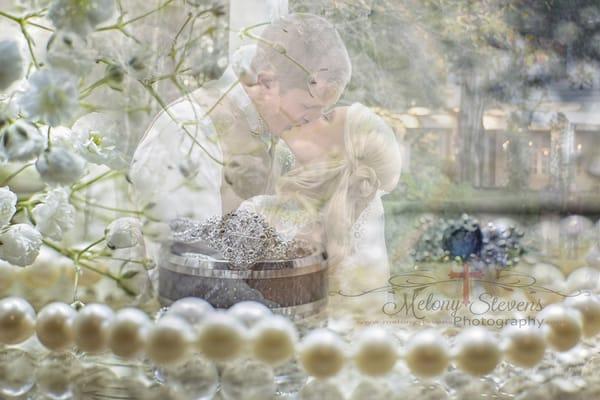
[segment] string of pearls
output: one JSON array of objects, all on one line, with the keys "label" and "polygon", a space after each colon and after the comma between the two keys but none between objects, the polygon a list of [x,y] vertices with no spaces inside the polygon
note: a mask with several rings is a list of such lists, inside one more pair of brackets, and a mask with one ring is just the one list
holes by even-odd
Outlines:
[{"label": "string of pearls", "polygon": [[452,346],[441,333],[433,329],[426,329],[416,332],[400,350],[393,333],[378,327],[371,327],[361,330],[351,348],[338,334],[326,329],[313,329],[300,342],[297,330],[289,319],[271,313],[264,305],[253,302],[238,303],[226,311],[216,310],[202,299],[188,298],[176,301],[155,323],[140,309],[126,308],[115,312],[103,304],[90,304],[78,311],[64,303],[52,303],[41,309],[37,316],[32,306],[22,298],[10,297],[0,300],[0,344],[13,345],[23,342],[35,335],[41,344],[54,353],[64,351],[76,346],[81,351],[94,354],[109,351],[122,358],[146,356],[156,365],[167,366],[184,362],[196,352],[215,362],[229,361],[241,356],[251,357],[274,366],[283,364],[295,357],[308,374],[318,378],[327,378],[335,375],[351,360],[362,374],[373,376],[381,376],[391,371],[399,360],[403,360],[415,376],[426,378],[442,374],[451,362],[471,375],[484,375],[492,372],[503,358],[519,367],[533,367],[542,360],[547,347],[559,352],[565,352],[576,346],[583,337],[591,337],[600,333],[600,301],[597,296],[586,293],[546,307],[537,317],[545,322],[540,329],[530,326],[523,328],[507,327],[498,340],[492,332],[480,327],[467,328],[458,334]]}]

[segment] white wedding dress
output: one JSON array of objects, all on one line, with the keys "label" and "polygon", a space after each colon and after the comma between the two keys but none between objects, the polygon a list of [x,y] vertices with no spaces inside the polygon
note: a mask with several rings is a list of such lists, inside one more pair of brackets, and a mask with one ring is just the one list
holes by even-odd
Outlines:
[{"label": "white wedding dress", "polygon": [[[354,314],[372,314],[380,311],[386,302],[390,301],[391,297],[388,287],[390,275],[390,270],[385,237],[385,227],[384,210],[381,197],[386,193],[378,189],[372,199],[360,214],[349,232],[350,238],[346,253],[334,265],[330,264],[330,304],[337,308],[342,307]],[[321,222],[323,218],[302,208],[297,202],[281,199],[276,196],[258,196],[245,201],[240,208],[262,214],[284,239],[291,239],[295,237],[315,237],[312,233]],[[293,155],[284,142],[280,140],[277,151],[280,157],[287,158],[290,168],[294,166]],[[328,243],[324,243],[325,250]]]}]

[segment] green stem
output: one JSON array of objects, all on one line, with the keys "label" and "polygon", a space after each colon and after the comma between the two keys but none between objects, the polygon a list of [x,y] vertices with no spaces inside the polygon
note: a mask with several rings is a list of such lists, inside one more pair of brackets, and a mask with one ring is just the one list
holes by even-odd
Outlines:
[{"label": "green stem", "polygon": [[93,83],[89,86],[81,91],[81,93],[78,99],[82,99],[90,95],[93,90],[103,85],[107,82],[108,78],[104,77],[100,79]]},{"label": "green stem", "polygon": [[102,258],[117,261],[122,261],[127,263],[131,263],[138,264],[145,266],[149,262],[146,260],[140,260],[130,259],[100,255],[97,257]]},{"label": "green stem", "polygon": [[25,164],[20,168],[11,174],[0,183],[0,187],[2,186],[6,186],[11,180],[26,169],[36,164],[34,163],[36,162],[31,162],[26,164]]},{"label": "green stem", "polygon": [[20,24],[22,20],[21,18],[15,16],[2,11],[0,11],[0,16],[2,16],[6,18],[10,19]]},{"label": "green stem", "polygon": [[47,131],[47,149],[49,150],[51,147],[51,126],[48,126]]},{"label": "green stem", "polygon": [[20,25],[20,29],[27,42],[29,52],[31,56],[32,60],[33,63],[36,68],[39,68],[39,64],[35,56],[33,47],[35,44],[33,40],[27,31],[25,25],[28,23],[23,20],[18,24]]},{"label": "green stem", "polygon": [[101,180],[111,178],[115,176],[121,174],[117,171],[115,171],[109,170],[95,177],[88,181],[73,185],[71,189],[72,189],[72,193],[73,192],[79,191],[88,187]]},{"label": "green stem", "polygon": [[76,258],[76,259],[78,262],[82,255],[95,246],[103,242],[106,239],[103,235],[103,237],[91,243],[83,249],[77,253]]},{"label": "green stem", "polygon": [[71,198],[74,200],[81,202],[88,206],[97,208],[109,211],[117,212],[127,214],[139,215],[143,215],[142,211],[117,208],[107,206],[89,201],[89,200],[81,198],[72,194]]},{"label": "green stem", "polygon": [[38,28],[44,30],[51,32],[54,32],[54,29],[38,24],[30,21],[28,21],[29,26],[30,25]]},{"label": "green stem", "polygon": [[[63,255],[69,258],[75,262],[75,258],[77,257],[78,251],[75,250],[62,248],[46,239],[43,239],[43,244],[52,249],[58,253]],[[120,278],[114,275],[109,272],[103,271],[84,262],[79,261],[78,265],[86,269],[96,273],[110,279],[114,281],[118,284],[120,283]],[[131,291],[125,289],[127,293],[131,294]]]},{"label": "green stem", "polygon": [[123,22],[122,21],[115,24],[97,29],[97,31],[118,30],[122,30],[123,27],[146,17],[154,13],[159,11],[167,6],[175,0],[168,0],[158,7],[145,13],[133,18]]},{"label": "green stem", "polygon": [[[158,102],[162,109],[171,119],[174,122],[181,127],[181,128],[192,141],[195,145],[199,146],[202,151],[213,161],[218,164],[223,166],[225,164],[223,162],[215,158],[195,137],[186,127],[178,123],[175,117],[168,108],[168,106],[156,92],[152,86],[143,82],[139,82],[147,89],[154,99]],[[215,108],[217,104],[216,104],[211,107],[211,110]],[[206,112],[205,116],[209,114]]]},{"label": "green stem", "polygon": [[73,259],[75,267],[75,273],[73,291],[73,302],[78,301],[78,292],[80,275],[81,275],[80,259],[83,254],[96,245],[104,241],[106,237],[101,237],[103,238],[97,240],[86,246],[83,250],[79,251]]}]

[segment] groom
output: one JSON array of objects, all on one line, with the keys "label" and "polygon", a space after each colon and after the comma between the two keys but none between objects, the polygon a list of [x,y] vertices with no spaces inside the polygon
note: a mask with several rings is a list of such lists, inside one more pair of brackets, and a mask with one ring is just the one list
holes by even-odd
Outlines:
[{"label": "groom", "polygon": [[224,214],[237,208],[245,200],[253,196],[272,193],[274,180],[282,173],[282,164],[277,158],[276,145],[280,134],[291,127],[301,125],[320,117],[325,110],[337,102],[350,78],[351,67],[346,49],[334,27],[324,19],[310,14],[292,14],[275,21],[264,29],[260,37],[254,37],[256,44],[239,50],[228,68],[220,79],[176,100],[156,116],[135,152],[129,173],[135,199],[153,228],[147,231],[159,242],[165,239],[168,232],[168,222],[178,217],[187,217],[199,220]]}]

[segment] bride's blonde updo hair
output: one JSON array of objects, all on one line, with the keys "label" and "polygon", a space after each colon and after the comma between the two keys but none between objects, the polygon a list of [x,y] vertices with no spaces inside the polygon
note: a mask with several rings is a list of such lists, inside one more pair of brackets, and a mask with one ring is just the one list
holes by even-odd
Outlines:
[{"label": "bride's blonde updo hair", "polygon": [[295,195],[320,215],[326,237],[328,253],[333,262],[349,254],[350,237],[353,225],[368,203],[375,197],[391,192],[397,185],[400,176],[402,163],[400,145],[391,127],[367,107],[357,102],[347,109],[344,131],[344,158],[303,166],[293,170],[280,182],[279,193]]}]

